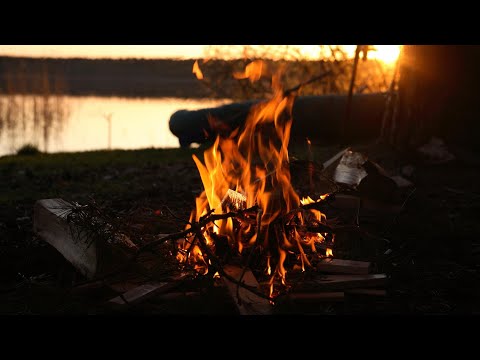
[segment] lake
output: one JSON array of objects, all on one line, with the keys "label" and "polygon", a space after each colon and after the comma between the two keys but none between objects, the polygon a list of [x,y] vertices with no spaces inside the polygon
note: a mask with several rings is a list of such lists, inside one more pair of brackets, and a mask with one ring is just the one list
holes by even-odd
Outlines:
[{"label": "lake", "polygon": [[[191,110],[218,106],[231,102],[230,100],[193,99],[171,98],[129,98],[85,96],[87,97],[64,96],[62,101],[67,110],[67,114],[62,122],[62,128],[53,132],[49,138],[47,148],[48,152],[66,152],[108,149],[110,144],[111,149],[135,149],[151,147],[160,148],[174,148],[179,147],[178,138],[171,133],[168,126],[169,117],[176,111],[182,109],[187,109]],[[41,136],[34,136],[33,127],[27,124],[25,131],[15,130],[10,132],[4,124],[0,138],[0,155],[12,154],[25,143],[35,143],[44,151],[44,144]],[[111,128],[111,137],[109,140],[109,123],[108,118],[110,118]],[[34,97],[26,96],[26,102],[30,101]],[[5,105],[7,97],[0,97]]]}]

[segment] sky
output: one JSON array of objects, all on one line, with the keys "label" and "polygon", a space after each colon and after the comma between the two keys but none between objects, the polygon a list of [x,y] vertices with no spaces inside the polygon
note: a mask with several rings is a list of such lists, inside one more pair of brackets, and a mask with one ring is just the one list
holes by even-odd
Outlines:
[{"label": "sky", "polygon": [[[209,45],[0,45],[0,55],[32,57],[76,57],[99,58],[188,58],[200,58],[204,57]],[[368,55],[372,58],[378,58],[388,62],[394,61],[398,55],[398,45],[375,45],[379,50]],[[318,58],[318,45],[291,45],[294,47],[298,47],[303,55]],[[349,54],[354,54],[355,45],[343,45]],[[231,45],[224,45],[230,48]]]},{"label": "sky", "polygon": [[203,56],[203,50],[206,45],[0,45],[0,55],[26,56],[43,57],[70,57],[107,58],[126,58],[130,57],[141,58],[198,58]]}]

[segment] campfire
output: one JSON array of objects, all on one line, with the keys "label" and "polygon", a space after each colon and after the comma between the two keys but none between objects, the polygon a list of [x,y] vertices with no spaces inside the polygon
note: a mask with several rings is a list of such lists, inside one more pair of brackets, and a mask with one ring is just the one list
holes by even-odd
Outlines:
[{"label": "campfire", "polygon": [[[453,314],[478,312],[478,288],[475,282],[479,250],[468,231],[476,229],[474,212],[478,190],[470,179],[476,168],[473,146],[462,148],[469,135],[457,129],[471,129],[471,88],[460,91],[472,71],[457,71],[451,76],[442,76],[455,64],[470,70],[475,51],[439,46],[407,46],[391,72],[390,86],[384,75],[382,86],[373,88],[367,70],[377,64],[367,59],[370,45],[357,45],[354,59],[321,56],[320,62],[291,65],[291,60],[256,60],[241,68],[244,59],[218,60],[194,62],[193,72],[213,97],[234,100],[216,107],[179,109],[172,114],[167,124],[183,149],[157,149],[53,155],[20,155],[4,158],[5,178],[12,178],[11,190],[4,197],[5,273],[3,285],[4,312],[24,314],[46,313],[65,314],[220,314],[261,315],[272,314]],[[289,66],[289,73],[271,75],[276,66]],[[452,123],[451,116],[461,106],[464,116]],[[297,66],[318,69],[319,73],[296,72]]]},{"label": "campfire", "polygon": [[[292,122],[292,108],[295,94],[283,92],[280,81],[280,74],[272,76],[272,86],[274,93],[271,99],[253,106],[244,124],[237,129],[219,128],[217,120],[210,118],[210,126],[218,132],[214,145],[204,152],[203,162],[193,154],[193,159],[200,174],[204,190],[196,199],[196,207],[192,212],[186,230],[192,230],[179,244],[177,259],[194,267],[200,274],[205,275],[212,271],[216,274],[222,271],[222,262],[238,260],[244,267],[252,267],[254,262],[268,278],[270,300],[280,293],[280,289],[288,289],[287,272],[298,270],[303,271],[321,257],[333,256],[332,247],[334,236],[326,221],[326,215],[319,210],[318,205],[327,198],[328,193],[315,200],[309,197],[300,199],[291,182],[289,164],[288,147]],[[244,74],[235,74],[236,79],[248,78],[252,81],[259,80],[265,67],[255,61],[247,66]],[[194,72],[198,74],[200,70],[196,62]],[[277,290],[276,283],[281,285]]]},{"label": "campfire", "polygon": [[[129,224],[136,220],[127,214],[123,219],[95,203],[87,205],[71,204],[61,199],[43,199],[35,204],[35,230],[37,234],[58,249],[90,282],[99,277],[114,277],[134,270],[133,264],[143,264],[142,276],[148,275],[149,281],[142,280],[140,286],[130,286],[108,301],[111,306],[129,307],[195,279],[191,285],[196,292],[207,283],[212,289],[218,286],[224,289],[240,314],[269,314],[273,311],[288,311],[305,302],[348,303],[353,296],[385,297],[386,274],[371,273],[380,270],[371,263],[383,249],[377,244],[389,242],[360,224],[365,216],[388,212],[394,215],[400,211],[388,203],[371,202],[395,193],[395,182],[386,176],[378,166],[360,153],[344,149],[322,164],[313,161],[312,144],[306,139],[309,151],[308,161],[290,160],[288,151],[292,125],[295,120],[292,116],[295,97],[300,85],[288,90],[282,90],[280,73],[272,76],[273,94],[270,99],[253,104],[244,122],[234,128],[221,119],[209,117],[210,130],[216,135],[213,144],[200,156],[192,155],[204,189],[197,197],[187,223],[165,206],[161,209],[140,208],[132,211],[145,224],[151,224],[154,219],[160,220],[166,214],[175,219],[178,232],[166,234],[146,231],[141,234]],[[234,73],[235,78],[256,81],[268,75],[268,69],[258,61],[246,67],[244,73]],[[303,178],[306,187],[298,186],[296,169],[292,180],[290,171],[300,167],[305,171]],[[316,180],[320,175],[335,186],[315,188]],[[325,172],[340,159],[332,178]],[[193,70],[199,79],[204,76],[196,62]],[[363,257],[363,250],[370,255]],[[172,276],[164,281],[169,272]]]}]

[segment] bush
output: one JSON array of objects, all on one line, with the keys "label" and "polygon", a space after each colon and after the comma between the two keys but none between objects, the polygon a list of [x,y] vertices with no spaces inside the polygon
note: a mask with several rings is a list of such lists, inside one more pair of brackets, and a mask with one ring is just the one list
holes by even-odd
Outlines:
[{"label": "bush", "polygon": [[41,152],[38,148],[38,147],[32,144],[27,144],[18,149],[17,151],[17,155],[36,155],[41,153]]}]

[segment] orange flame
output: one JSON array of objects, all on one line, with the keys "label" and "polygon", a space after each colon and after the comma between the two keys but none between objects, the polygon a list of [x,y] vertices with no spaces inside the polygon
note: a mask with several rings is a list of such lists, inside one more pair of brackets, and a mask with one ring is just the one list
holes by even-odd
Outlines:
[{"label": "orange flame", "polygon": [[203,80],[204,78],[204,76],[198,64],[198,60],[196,60],[193,66],[192,73],[196,76],[198,80]]},{"label": "orange flame", "polygon": [[232,76],[236,79],[246,79],[248,78],[252,83],[259,80],[262,76],[262,75],[266,73],[266,66],[264,62],[260,60],[255,60],[247,65],[244,72],[235,72]]},{"label": "orange flame", "polygon": [[326,250],[326,256],[329,257],[333,257],[333,253],[332,249],[327,247]]},{"label": "orange flame", "polygon": [[[286,286],[286,274],[285,263],[288,253],[298,252],[302,270],[311,265],[304,250],[304,246],[315,251],[315,242],[325,241],[320,233],[314,238],[306,238],[298,233],[296,229],[291,233],[286,233],[276,220],[302,205],[317,202],[310,197],[301,200],[292,186],[290,179],[288,147],[292,122],[293,95],[284,95],[279,83],[280,75],[272,77],[274,95],[271,100],[253,105],[241,129],[237,129],[229,134],[219,134],[211,147],[204,152],[203,161],[193,154],[192,157],[198,169],[205,190],[196,200],[196,207],[191,213],[190,222],[199,221],[200,217],[210,211],[214,214],[221,214],[230,211],[238,211],[240,202],[243,209],[257,205],[259,210],[256,221],[244,222],[230,218],[218,220],[201,229],[208,246],[215,247],[215,238],[214,233],[227,239],[231,249],[236,249],[240,253],[246,248],[258,246],[268,255],[265,273],[270,276],[270,295],[274,293],[275,277],[279,278],[282,284]],[[252,81],[259,79],[265,70],[262,61],[255,61],[246,66],[245,73],[233,75],[237,78],[248,78]],[[206,274],[207,265],[199,248],[195,245],[190,253],[189,259],[198,271]],[[297,214],[302,224],[309,217],[319,222],[325,221],[325,215],[318,210],[313,209]],[[180,248],[183,255],[186,247],[185,243]],[[327,195],[322,195],[318,201],[323,200]],[[229,197],[237,200],[229,202]],[[272,271],[271,261],[275,270]],[[188,242],[194,241],[193,237]]]}]

